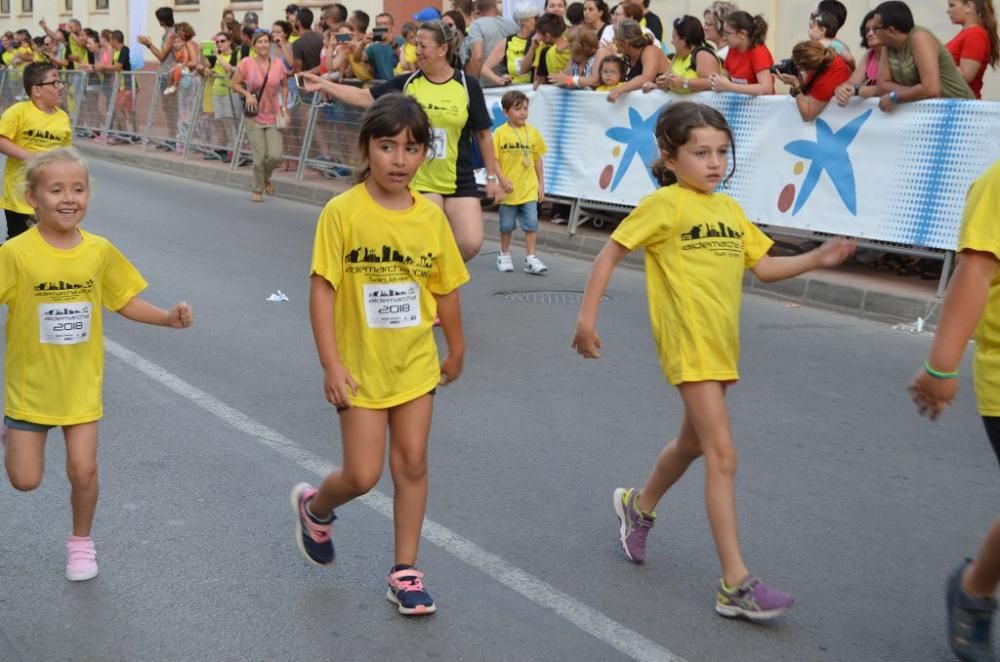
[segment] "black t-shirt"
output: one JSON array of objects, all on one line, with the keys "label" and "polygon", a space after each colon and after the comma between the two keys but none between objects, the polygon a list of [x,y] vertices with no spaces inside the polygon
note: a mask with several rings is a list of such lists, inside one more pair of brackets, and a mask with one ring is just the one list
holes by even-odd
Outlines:
[{"label": "black t-shirt", "polygon": [[645,27],[649,29],[658,40],[663,41],[663,26],[659,16],[650,11],[644,15]]},{"label": "black t-shirt", "polygon": [[319,66],[321,59],[321,53],[323,45],[323,35],[317,32],[310,30],[302,34],[292,45],[293,59],[302,61],[302,70],[307,71],[315,68]]},{"label": "black t-shirt", "polygon": [[115,64],[122,64],[122,71],[132,71],[130,56],[130,51],[128,46],[122,46],[118,54]]}]

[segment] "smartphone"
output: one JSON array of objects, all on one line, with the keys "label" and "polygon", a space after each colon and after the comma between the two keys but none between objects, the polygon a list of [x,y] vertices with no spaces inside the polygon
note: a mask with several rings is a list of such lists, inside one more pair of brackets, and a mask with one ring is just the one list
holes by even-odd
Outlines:
[{"label": "smartphone", "polygon": [[379,28],[377,27],[373,29],[373,41],[379,42],[384,40],[388,30],[385,28]]},{"label": "smartphone", "polygon": [[347,33],[336,33],[335,38],[336,42],[343,43],[350,42],[352,38],[352,35]]},{"label": "smartphone", "polygon": [[201,48],[203,56],[208,57],[215,55],[216,51],[216,46],[214,40],[207,40],[202,42],[202,48]]},{"label": "smartphone", "polygon": [[295,74],[295,81],[298,88],[300,88],[300,89],[304,87],[304,79],[301,73],[297,74]]}]

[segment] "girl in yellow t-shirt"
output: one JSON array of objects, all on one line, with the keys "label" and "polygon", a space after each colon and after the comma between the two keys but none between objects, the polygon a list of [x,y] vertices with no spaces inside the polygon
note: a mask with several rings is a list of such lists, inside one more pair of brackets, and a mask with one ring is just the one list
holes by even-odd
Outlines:
[{"label": "girl in yellow t-shirt", "polygon": [[[427,446],[435,387],[453,382],[463,370],[464,341],[457,288],[470,279],[443,210],[411,188],[411,182],[433,145],[432,127],[422,106],[412,98],[397,93],[383,95],[372,104],[362,118],[358,144],[366,166],[357,185],[331,200],[321,213],[316,232],[312,265],[310,309],[314,335],[323,371],[326,398],[340,413],[344,467],[328,475],[318,489],[302,482],[291,493],[299,549],[311,564],[330,565],[334,560],[334,548],[330,538],[334,509],[371,490],[378,482],[384,464],[386,431],[389,435],[390,467],[395,488],[395,564],[389,573],[387,598],[405,615],[431,614],[436,608],[415,567],[427,496]],[[437,314],[449,349],[445,361],[439,362],[432,327]]]},{"label": "girl in yellow t-shirt", "polygon": [[728,156],[733,137],[724,117],[714,108],[690,102],[673,102],[660,115],[654,132],[662,159],[653,168],[663,188],[644,198],[613,234],[594,262],[579,314],[573,346],[585,358],[599,358],[602,343],[595,330],[599,304],[615,266],[633,249],[645,248],[647,288],[653,335],[667,380],[678,388],[685,407],[678,435],[664,447],[642,488],[615,489],[612,502],[620,523],[620,540],[627,557],[638,564],[644,560],[646,537],[655,520],[655,506],[698,457],[705,457],[707,512],[723,572],[715,608],[722,616],[766,620],[782,614],[793,603],[792,596],[765,585],[749,573],[740,551],[734,490],[736,455],[725,400],[726,388],[738,380],[739,320],[743,274],[747,267],[765,283],[792,277],[813,268],[837,266],[854,251],[854,242],[835,238],[814,251],[795,257],[768,257],[771,240],[754,225],[731,197],[714,191],[727,177]]},{"label": "girl in yellow t-shirt", "polygon": [[[979,413],[996,456],[1000,461],[1000,269],[1000,228],[996,222],[996,211],[1000,202],[1000,164],[999,160],[971,185],[967,199],[958,241],[958,263],[942,305],[940,318],[930,352],[909,388],[920,413],[934,419],[952,404],[959,387],[959,370],[968,340],[976,332],[973,365],[975,391]],[[993,522],[974,560],[966,559],[949,576],[946,591],[949,642],[956,656],[962,659],[995,659],[991,644],[992,620],[997,608],[996,592],[1000,579],[1000,520],[999,516]]]},{"label": "girl in yellow t-shirt", "polygon": [[41,483],[44,467],[44,446],[48,430],[61,425],[65,438],[69,481],[71,485],[72,531],[66,542],[67,553],[66,578],[72,581],[89,580],[99,572],[91,532],[98,496],[97,461],[98,421],[102,416],[103,347],[101,307],[105,307],[130,320],[185,329],[192,324],[191,308],[183,302],[166,311],[137,296],[147,286],[141,275],[108,240],[79,229],[89,203],[89,172],[86,164],[73,148],[60,148],[31,158],[26,169],[26,197],[39,223],[6,243],[0,251],[0,303],[8,306],[5,366],[5,465],[11,485],[19,491],[32,491]]}]

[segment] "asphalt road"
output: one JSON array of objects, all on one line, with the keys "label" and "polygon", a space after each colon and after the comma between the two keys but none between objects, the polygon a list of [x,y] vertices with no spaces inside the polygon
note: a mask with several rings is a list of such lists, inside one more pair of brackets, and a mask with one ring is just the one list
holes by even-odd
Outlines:
[{"label": "asphalt road", "polygon": [[[497,293],[521,290],[582,290],[590,263],[546,254],[549,275],[498,274],[490,253],[471,261],[472,282],[461,291],[468,346],[465,374],[457,384],[438,391],[432,440],[428,538],[419,560],[440,609],[431,617],[407,621],[384,599],[384,578],[392,561],[391,521],[384,514],[392,486],[387,471],[374,496],[341,508],[335,534],[339,560],[332,570],[309,567],[296,550],[287,493],[296,481],[311,480],[340,458],[337,418],[324,399],[308,321],[308,272],[316,207],[274,199],[252,206],[248,193],[95,162],[96,189],[85,227],[110,238],[150,280],[147,298],[165,307],[182,298],[193,304],[197,323],[186,332],[144,327],[110,315],[101,462],[102,494],[95,531],[102,574],[90,583],[70,584],[62,575],[69,516],[61,434],[51,433],[45,482],[34,494],[0,487],[0,660],[477,660],[558,660],[925,661],[948,659],[944,638],[943,578],[962,557],[973,552],[997,508],[997,467],[974,409],[968,377],[957,406],[935,425],[918,419],[903,388],[931,341],[880,324],[749,295],[744,302],[742,380],[729,397],[740,456],[737,488],[745,552],[753,572],[796,595],[797,606],[780,621],[764,626],[721,619],[712,611],[718,567],[703,506],[703,473],[699,463],[660,506],[645,566],[630,565],[620,554],[610,496],[614,486],[641,483],[659,449],[679,425],[680,399],[663,381],[650,338],[642,273],[624,269],[615,274],[598,328],[606,345],[601,361],[585,362],[569,349],[576,305],[522,303]],[[279,288],[291,299],[285,304],[264,301]]]}]

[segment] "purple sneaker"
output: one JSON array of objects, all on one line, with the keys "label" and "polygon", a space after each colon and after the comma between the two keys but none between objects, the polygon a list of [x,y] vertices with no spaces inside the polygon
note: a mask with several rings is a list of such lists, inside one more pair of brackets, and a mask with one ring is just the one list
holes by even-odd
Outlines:
[{"label": "purple sneaker", "polygon": [[791,595],[768,586],[753,576],[748,576],[739,586],[731,590],[727,590],[724,583],[720,581],[720,588],[717,595],[716,610],[720,615],[731,618],[743,617],[753,621],[765,621],[778,617],[790,608],[794,601]]},{"label": "purple sneaker", "polygon": [[642,513],[635,504],[639,491],[635,488],[616,488],[613,493],[613,503],[615,511],[620,523],[620,542],[627,557],[634,563],[643,563],[645,556],[646,538],[650,529],[655,524],[656,513]]}]

